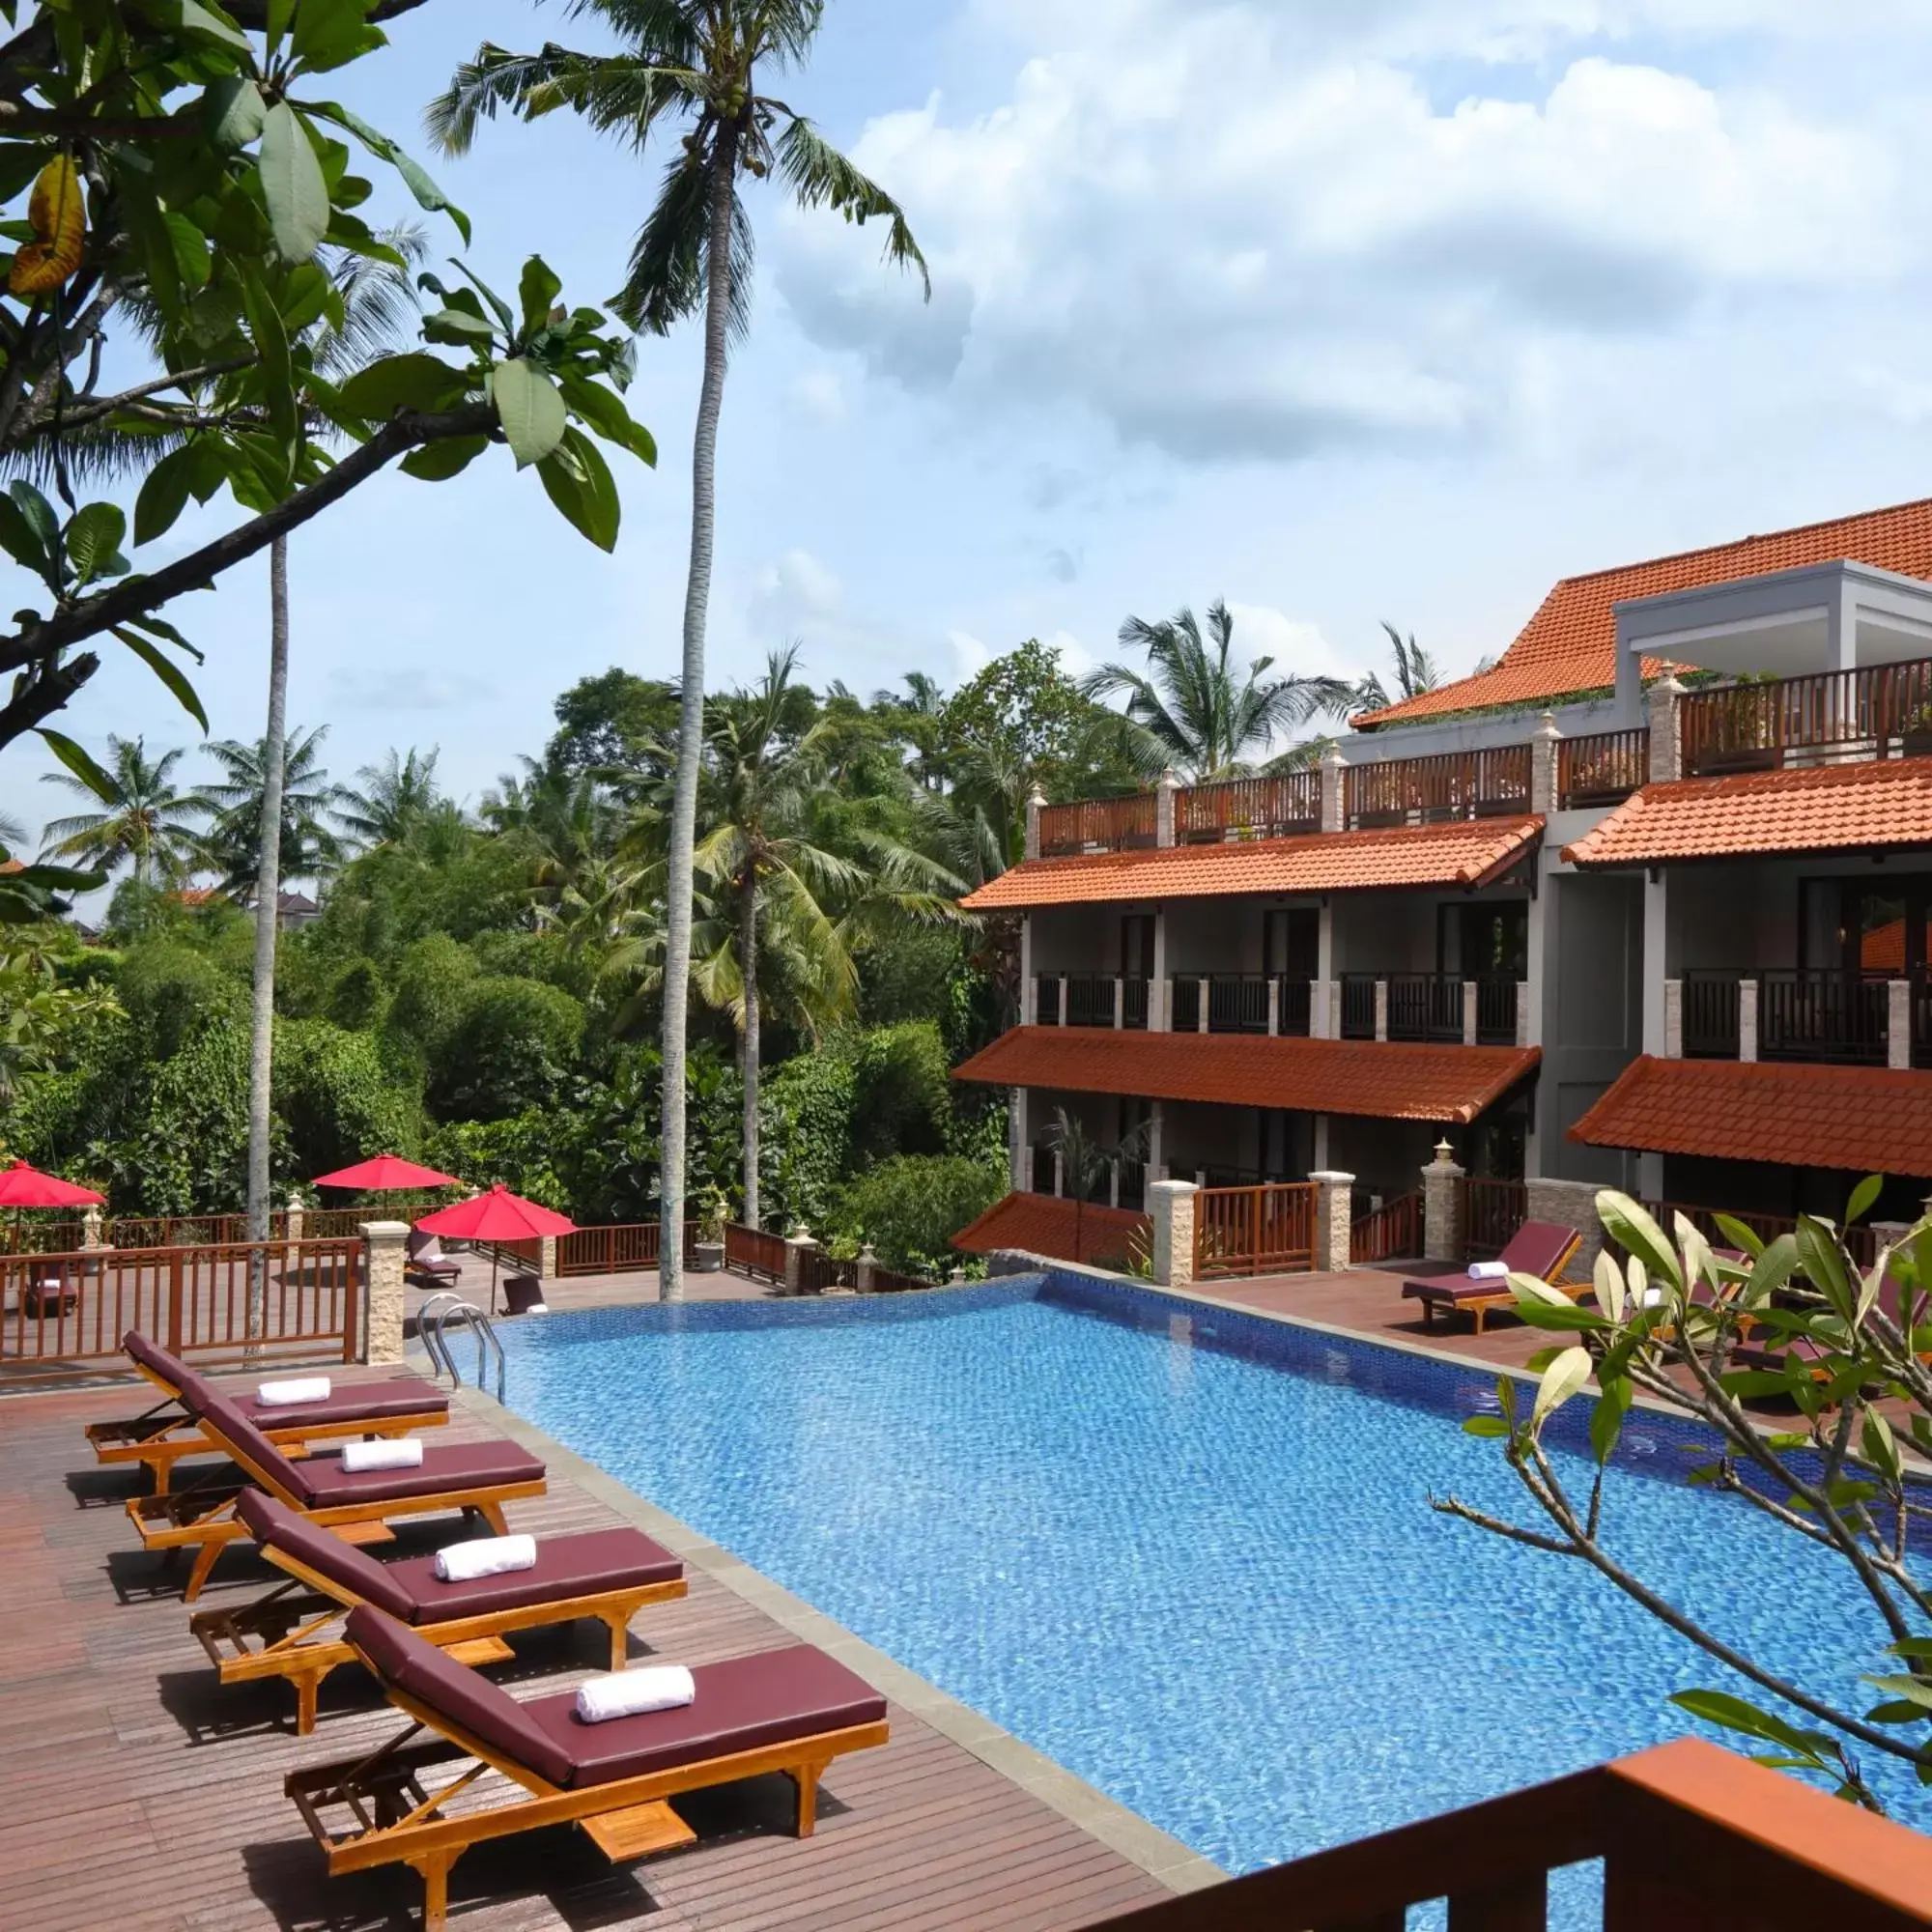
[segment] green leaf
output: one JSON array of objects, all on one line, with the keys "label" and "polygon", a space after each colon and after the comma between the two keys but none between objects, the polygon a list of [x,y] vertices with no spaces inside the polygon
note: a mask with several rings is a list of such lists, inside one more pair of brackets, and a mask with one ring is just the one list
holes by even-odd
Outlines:
[{"label": "green leaf", "polygon": [[198,451],[191,443],[172,452],[156,465],[142,484],[136,499],[133,524],[135,544],[145,544],[165,533],[177,521],[190,494],[199,460]]},{"label": "green leaf", "polygon": [[241,152],[262,135],[268,110],[256,80],[244,75],[232,75],[211,81],[201,99],[201,119],[211,144],[219,153]]},{"label": "green leaf", "polygon": [[267,111],[258,162],[264,196],[277,251],[283,261],[290,264],[310,260],[330,227],[329,197],[322,166],[304,128],[288,101],[279,101]]},{"label": "green leaf", "polygon": [[1889,1724],[1924,1723],[1930,1715],[1924,1707],[1909,1700],[1890,1700],[1880,1703],[1865,1713],[1866,1721]]},{"label": "green leaf", "polygon": [[1861,1680],[1899,1700],[1911,1703],[1923,1711],[1932,1711],[1932,1682],[1910,1675],[1884,1675],[1862,1674]]},{"label": "green leaf", "polygon": [[386,135],[339,103],[331,101],[303,102],[306,112],[340,126],[357,136],[369,151],[395,167],[420,207],[430,212],[445,213],[459,231],[467,247],[471,242],[471,225],[466,213],[448,199],[425,170]]},{"label": "green leaf", "polygon": [[540,479],[553,504],[591,542],[608,553],[614,549],[622,511],[613,479],[597,446],[581,431],[569,427],[555,451],[537,465]]},{"label": "green leaf", "polygon": [[463,372],[427,354],[416,352],[382,358],[356,373],[342,385],[339,400],[347,412],[382,423],[401,410],[432,414],[461,403],[470,384]]},{"label": "green leaf", "polygon": [[1848,1227],[1861,1219],[1877,1200],[1884,1187],[1884,1176],[1870,1175],[1861,1180],[1853,1190],[1846,1208],[1845,1221]]},{"label": "green leaf", "polygon": [[200,0],[181,0],[180,25],[183,32],[200,34],[214,39],[251,57],[253,50],[246,37],[229,17],[218,10],[200,4]]},{"label": "green leaf", "polygon": [[117,554],[128,528],[125,513],[114,503],[102,501],[86,504],[69,522],[65,539],[66,554],[78,581],[84,584],[106,573],[103,567]]},{"label": "green leaf", "polygon": [[514,337],[517,327],[515,315],[507,303],[477,275],[462,262],[452,258],[451,265],[465,278],[489,305],[507,335]]},{"label": "green leaf", "polygon": [[1727,1244],[1742,1251],[1753,1260],[1762,1255],[1765,1245],[1761,1237],[1746,1224],[1727,1214],[1716,1213],[1714,1218],[1721,1233],[1725,1236]]},{"label": "green leaf", "polygon": [[1479,1437],[1493,1438],[1507,1437],[1511,1433],[1510,1425],[1501,1417],[1478,1414],[1465,1418],[1462,1426],[1463,1433]]},{"label": "green leaf", "polygon": [[117,626],[113,628],[113,635],[143,660],[200,726],[205,736],[210,728],[204,708],[193,687],[182,670],[154,644],[130,629]]},{"label": "green leaf", "polygon": [[294,388],[289,341],[278,310],[255,264],[244,264],[241,278],[244,309],[258,355],[265,401],[271,425],[287,449],[290,463],[300,435],[298,410]]},{"label": "green leaf", "polygon": [[1853,1318],[1855,1304],[1851,1283],[1834,1234],[1819,1218],[1801,1214],[1794,1235],[1800,1263],[1810,1281],[1824,1295],[1835,1313],[1848,1321]]},{"label": "green leaf", "polygon": [[446,307],[424,318],[422,335],[430,342],[461,347],[472,347],[493,342],[497,332],[487,319],[451,307]]},{"label": "green leaf", "polygon": [[1889,1654],[1905,1658],[1932,1659],[1932,1636],[1900,1639],[1887,1647]]},{"label": "green leaf", "polygon": [[57,554],[60,547],[61,529],[60,519],[43,494],[29,482],[17,480],[9,486],[9,495],[29,524],[49,558]]},{"label": "green leaf", "polygon": [[63,733],[49,727],[38,727],[39,734],[61,762],[102,802],[112,804],[118,796],[115,784],[82,747]]},{"label": "green leaf", "polygon": [[649,431],[631,417],[620,398],[608,388],[572,369],[558,374],[557,382],[572,412],[580,417],[595,434],[629,450],[646,464],[655,468],[658,450]]},{"label": "green leaf", "polygon": [[1634,1385],[1627,1376],[1612,1377],[1605,1373],[1600,1375],[1602,1392],[1591,1417],[1590,1435],[1592,1450],[1600,1464],[1607,1463],[1619,1440],[1625,1417],[1634,1401]]},{"label": "green leaf", "polygon": [[561,395],[549,378],[521,356],[498,362],[491,374],[491,390],[504,433],[520,469],[541,461],[558,446],[567,427],[567,414]]},{"label": "green leaf", "polygon": [[58,589],[58,573],[53,570],[49,554],[33,523],[11,495],[0,492],[0,545],[15,561],[37,573],[54,588]]},{"label": "green leaf", "polygon": [[185,286],[197,290],[207,284],[212,270],[212,256],[206,237],[196,225],[182,214],[167,212],[163,218],[178,272]]},{"label": "green leaf", "polygon": [[1671,1694],[1669,1701],[1695,1717],[1732,1730],[1775,1743],[1806,1763],[1818,1763],[1821,1750],[1829,1749],[1833,1741],[1823,1733],[1804,1731],[1736,1696],[1717,1690],[1695,1690]]},{"label": "green leaf", "polygon": [[422,446],[404,458],[398,467],[404,472],[420,480],[440,481],[456,475],[489,446],[490,439],[485,436],[445,438]]},{"label": "green leaf", "polygon": [[1560,1351],[1543,1375],[1533,1404],[1531,1425],[1533,1429],[1574,1396],[1589,1379],[1593,1367],[1588,1351],[1580,1346],[1574,1346]]},{"label": "green leaf", "polygon": [[1649,1213],[1635,1200],[1616,1190],[1602,1190],[1596,1197],[1596,1207],[1606,1232],[1634,1256],[1641,1259],[1649,1272],[1678,1289],[1683,1285],[1676,1255]]},{"label": "green leaf", "polygon": [[533,254],[526,261],[520,279],[520,299],[525,332],[532,333],[544,326],[561,287],[560,279],[538,255]]},{"label": "green leaf", "polygon": [[386,43],[386,36],[366,21],[367,0],[303,0],[295,16],[291,49],[295,58],[310,72],[328,71]]}]

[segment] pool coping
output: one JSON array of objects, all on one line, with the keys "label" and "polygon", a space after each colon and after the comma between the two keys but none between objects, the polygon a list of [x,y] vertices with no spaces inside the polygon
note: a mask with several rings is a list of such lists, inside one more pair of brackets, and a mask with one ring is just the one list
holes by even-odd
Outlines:
[{"label": "pool coping", "polygon": [[883,1694],[1173,1892],[1186,1893],[1224,1882],[1232,1874],[928,1681],[552,1436],[482,1390],[467,1385],[451,1392],[455,1401],[543,1460],[547,1466],[747,1602],[791,1634],[826,1650]]}]

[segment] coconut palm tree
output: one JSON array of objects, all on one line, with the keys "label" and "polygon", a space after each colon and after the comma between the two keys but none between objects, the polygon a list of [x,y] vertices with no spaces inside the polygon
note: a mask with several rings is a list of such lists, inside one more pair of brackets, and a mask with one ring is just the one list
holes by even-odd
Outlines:
[{"label": "coconut palm tree", "polygon": [[710,0],[573,0],[568,12],[599,20],[621,43],[615,54],[581,54],[551,44],[535,55],[517,55],[486,43],[427,113],[432,133],[448,153],[468,150],[480,121],[505,109],[528,120],[565,107],[641,153],[654,133],[686,128],[633,245],[626,281],[613,306],[632,327],[661,334],[701,308],[704,319],[703,373],[694,439],[692,533],[683,626],[679,728],[668,830],[663,1028],[664,1115],[660,1179],[665,1227],[660,1293],[671,1300],[682,1294],[681,1227],[685,1171],[685,1063],[698,776],[704,749],[704,647],[715,529],[715,458],[729,337],[748,327],[753,235],[739,183],[776,173],[795,204],[887,224],[886,258],[917,269],[930,295],[924,262],[899,206],[781,99],[758,92],[759,77],[803,65],[822,24],[824,0],[759,0],[749,6]]},{"label": "coconut palm tree", "polygon": [[1395,625],[1383,618],[1380,625],[1391,645],[1395,678],[1393,695],[1378,672],[1369,671],[1355,686],[1349,709],[1358,711],[1376,711],[1435,690],[1441,681],[1441,672],[1426,649],[1419,644],[1412,630],[1406,638]]},{"label": "coconut palm tree", "polygon": [[343,846],[330,822],[343,797],[319,762],[319,747],[328,728],[323,725],[304,735],[291,731],[283,745],[279,838],[276,843],[276,900],[265,902],[260,896],[260,845],[270,811],[269,780],[271,749],[264,742],[213,741],[206,749],[221,768],[224,777],[204,786],[204,794],[216,814],[201,840],[202,855],[218,874],[219,890],[231,897],[266,908],[271,923],[282,881],[293,878],[326,878],[342,862]]},{"label": "coconut palm tree", "polygon": [[1251,661],[1243,680],[1230,662],[1235,626],[1226,603],[1217,599],[1208,609],[1205,635],[1191,609],[1183,607],[1173,618],[1153,622],[1130,615],[1120,628],[1119,642],[1147,653],[1147,672],[1120,664],[1102,665],[1082,681],[1083,694],[1097,700],[1125,694],[1127,719],[1135,726],[1147,777],[1172,765],[1198,783],[1239,775],[1277,734],[1297,728],[1321,712],[1345,709],[1354,691],[1345,680],[1293,672],[1269,678],[1275,660],[1264,656]]},{"label": "coconut palm tree", "polygon": [[67,771],[45,774],[43,780],[99,802],[102,809],[51,821],[43,829],[42,857],[83,861],[111,874],[127,864],[137,881],[151,886],[177,885],[190,875],[201,857],[203,833],[197,822],[215,810],[207,794],[178,790],[171,774],[185,753],[178,747],[152,760],[146,754],[144,738],[129,741],[109,735],[104,771],[106,793]]},{"label": "coconut palm tree", "polygon": [[360,767],[356,775],[363,789],[344,788],[334,812],[339,824],[364,850],[407,845],[440,802],[441,795],[435,778],[440,748],[432,748],[425,755],[412,747],[403,755],[391,748],[382,764]]}]

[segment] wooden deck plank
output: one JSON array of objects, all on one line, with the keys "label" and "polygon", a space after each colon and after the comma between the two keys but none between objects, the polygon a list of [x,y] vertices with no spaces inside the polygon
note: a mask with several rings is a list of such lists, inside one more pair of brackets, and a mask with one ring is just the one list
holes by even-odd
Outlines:
[{"label": "wooden deck plank", "polygon": [[[330,1882],[280,1786],[289,1768],[373,1747],[402,1724],[358,1670],[339,1671],[325,1689],[318,1731],[297,1739],[288,1686],[269,1683],[220,1690],[156,1561],[135,1548],[118,1499],[134,1492],[139,1472],[93,1470],[80,1426],[129,1406],[125,1387],[0,1399],[0,1611],[11,1639],[0,1651],[0,1923],[31,1923],[41,1932],[362,1932],[412,1922],[419,1894],[412,1875],[391,1869]],[[571,1928],[784,1932],[807,1927],[1006,1928],[1060,1932],[1167,1895],[1154,1879],[972,1754],[895,1706],[890,1745],[836,1763],[822,1787],[818,1835],[803,1843],[788,1836],[790,1786],[775,1776],[679,1801],[698,1843],[627,1869],[612,1869],[582,1833],[557,1830],[480,1848],[456,1866],[451,1899],[464,1932],[559,1932]],[[694,1572],[687,1600],[645,1609],[632,1626],[632,1654],[703,1662],[789,1643],[790,1634],[711,1577]],[[565,1629],[516,1636],[516,1659],[492,1674],[518,1690],[566,1689],[602,1667],[601,1633]],[[603,1504],[556,1480],[548,1497],[512,1506],[513,1527],[542,1533],[610,1526]],[[207,1601],[240,1605],[277,1577],[245,1550],[224,1558]],[[403,1526],[396,1551],[420,1552],[449,1534],[450,1519]],[[459,1414],[451,1440],[484,1433]]]}]

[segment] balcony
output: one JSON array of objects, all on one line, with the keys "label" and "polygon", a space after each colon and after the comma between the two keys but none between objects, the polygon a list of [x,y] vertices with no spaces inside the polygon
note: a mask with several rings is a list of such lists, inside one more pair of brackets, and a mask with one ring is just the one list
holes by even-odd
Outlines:
[{"label": "balcony", "polygon": [[1157,841],[1155,799],[1150,792],[1116,799],[1091,801],[1042,808],[1039,813],[1039,851],[1041,857],[1063,857],[1155,847]]},{"label": "balcony", "polygon": [[1556,794],[1558,808],[1564,810],[1601,809],[1620,804],[1649,781],[1651,739],[1647,727],[1565,738],[1557,745]]},{"label": "balcony", "polygon": [[1682,765],[1688,776],[1706,776],[1932,754],[1932,658],[1774,680],[1744,682],[1692,692],[1681,701]]},{"label": "balcony", "polygon": [[1498,748],[1386,761],[1348,768],[1343,775],[1343,818],[1349,830],[1425,824],[1525,813],[1531,810],[1531,748],[1527,743]]},{"label": "balcony", "polygon": [[1203,977],[1177,977],[1173,982],[1172,1030],[1178,1032],[1241,1033],[1264,1036],[1279,1032],[1279,990],[1270,997],[1270,986],[1279,987],[1281,980],[1259,975],[1217,975]]},{"label": "balcony", "polygon": [[1145,1030],[1148,1026],[1149,980],[1142,978],[1084,974],[1040,977],[1036,980],[1037,1023],[1041,1025]]},{"label": "balcony", "polygon": [[1321,825],[1321,782],[1320,770],[1313,769],[1199,786],[1176,792],[1175,830],[1177,843],[1210,843],[1318,833]]},{"label": "balcony", "polygon": [[1932,1065],[1932,983],[1923,970],[1904,978],[1819,969],[1694,969],[1666,983],[1666,1057],[1752,1061],[1831,1063],[1898,1068]]},{"label": "balcony", "polygon": [[1341,1037],[1416,1042],[1518,1045],[1520,1013],[1523,1009],[1519,983],[1513,977],[1492,975],[1464,980],[1456,976],[1421,973],[1343,975],[1341,980]]}]

